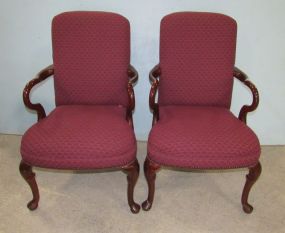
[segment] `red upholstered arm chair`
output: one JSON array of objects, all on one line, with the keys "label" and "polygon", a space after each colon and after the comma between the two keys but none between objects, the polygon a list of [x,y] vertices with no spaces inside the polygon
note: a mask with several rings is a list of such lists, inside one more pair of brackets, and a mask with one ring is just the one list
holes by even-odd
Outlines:
[{"label": "red upholstered arm chair", "polygon": [[[216,169],[249,168],[249,172],[242,195],[242,205],[245,212],[250,213],[253,209],[247,200],[250,189],[261,173],[261,166],[259,162],[260,152],[260,145],[257,137],[254,133],[246,124],[247,113],[257,109],[259,95],[256,88],[242,71],[234,67],[235,60],[236,38],[237,25],[233,19],[225,15],[213,13],[200,13],[182,12],[168,15],[162,19],[160,33],[160,63],[150,73],[150,80],[152,84],[149,101],[153,114],[153,127],[149,135],[148,146],[148,154],[144,164],[144,168],[149,190],[147,200],[142,204],[143,210],[149,210],[152,205],[154,196],[156,172],[163,166],[179,168],[200,169]],[[230,108],[234,76],[252,90],[253,98],[252,104],[243,106],[237,119],[231,112]],[[159,92],[158,103],[154,102],[157,89]]]},{"label": "red upholstered arm chair", "polygon": [[[132,125],[132,114],[135,104],[134,94],[132,85],[137,81],[138,75],[136,71],[130,64],[130,26],[127,19],[118,14],[102,12],[67,12],[54,17],[52,24],[53,64],[40,72],[37,77],[28,83],[24,90],[23,96],[25,105],[30,109],[35,110],[38,115],[38,123],[34,124],[23,136],[21,146],[22,161],[20,165],[20,172],[31,188],[33,195],[32,201],[28,203],[28,207],[31,211],[37,208],[39,200],[39,193],[32,167],[38,167],[60,169],[103,169],[108,168],[121,169],[127,174],[128,186],[128,203],[133,213],[139,212],[139,205],[133,201],[134,187],[139,175],[139,166],[136,156],[136,141]],[[47,116],[41,104],[32,104],[29,97],[32,87],[53,74],[54,80],[56,108]]]}]

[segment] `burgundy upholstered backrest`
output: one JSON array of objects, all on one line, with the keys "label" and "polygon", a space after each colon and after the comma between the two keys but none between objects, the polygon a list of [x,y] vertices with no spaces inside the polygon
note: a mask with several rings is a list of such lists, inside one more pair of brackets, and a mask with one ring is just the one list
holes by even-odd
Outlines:
[{"label": "burgundy upholstered backrest", "polygon": [[214,13],[182,12],[170,14],[164,17],[161,22],[160,41],[160,65],[161,71],[159,93],[159,105],[166,105],[177,104],[188,105],[197,105],[230,107],[233,83],[233,71],[235,59],[236,39],[236,34],[237,28],[235,20],[225,15]]},{"label": "burgundy upholstered backrest", "polygon": [[126,106],[128,98],[127,95],[127,84],[128,80],[127,71],[130,60],[130,30],[129,21],[122,16],[114,13],[100,12],[67,12],[59,15],[54,18],[52,24],[52,31],[53,53],[55,76],[54,74],[55,89],[56,105],[83,104],[91,104],[98,105],[105,104],[116,105],[118,104]]}]

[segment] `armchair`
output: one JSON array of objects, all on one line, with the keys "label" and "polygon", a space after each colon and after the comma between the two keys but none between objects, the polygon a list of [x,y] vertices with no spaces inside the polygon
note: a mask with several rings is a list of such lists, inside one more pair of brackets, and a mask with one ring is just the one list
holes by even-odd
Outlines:
[{"label": "armchair", "polygon": [[[253,208],[248,202],[248,195],[253,185],[260,175],[261,167],[259,160],[260,154],[260,145],[258,139],[254,133],[246,124],[247,113],[255,110],[259,102],[259,96],[256,88],[242,71],[234,67],[236,40],[236,22],[231,18],[222,14],[208,13],[181,12],[171,14],[164,17],[161,22],[160,47],[160,63],[151,70],[150,75],[151,88],[149,98],[150,109],[153,113],[153,126],[149,135],[147,156],[144,165],[144,171],[148,186],[148,197],[142,204],[142,208],[147,211],[152,207],[155,189],[155,181],[157,173],[161,168],[166,167],[189,169],[224,169],[245,168],[249,169],[242,195],[241,201],[244,212],[251,213]],[[252,105],[243,105],[237,119],[229,110],[231,101],[233,82],[234,76],[250,88],[253,96]],[[155,100],[155,96],[159,89],[158,103]]]},{"label": "armchair", "polygon": [[[141,207],[133,200],[134,187],[139,175],[139,166],[136,156],[136,141],[132,125],[132,115],[135,105],[135,99],[133,86],[138,79],[138,74],[134,67],[130,65],[130,27],[127,19],[117,14],[104,12],[67,12],[54,17],[52,25],[53,53],[54,63],[43,70],[31,81],[27,84],[23,92],[23,99],[26,107],[37,112],[38,120],[23,136],[21,144],[21,151],[22,159],[19,169],[21,174],[32,190],[33,198],[28,204],[29,210],[35,210],[38,206],[40,195],[32,167],[41,167],[53,169],[68,169],[85,170],[110,169],[121,170],[127,174],[128,187],[127,191],[128,203],[133,213],[138,213]],[[54,74],[56,102],[56,108],[47,116],[42,105],[38,103],[34,104],[30,100],[31,89],[39,83]]]}]

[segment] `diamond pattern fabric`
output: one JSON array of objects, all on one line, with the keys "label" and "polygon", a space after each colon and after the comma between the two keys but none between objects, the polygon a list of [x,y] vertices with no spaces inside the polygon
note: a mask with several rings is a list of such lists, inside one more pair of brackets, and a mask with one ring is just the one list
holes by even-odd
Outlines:
[{"label": "diamond pattern fabric", "polygon": [[161,22],[160,37],[160,67],[161,71],[159,93],[159,105],[173,105],[180,104],[198,106],[196,105],[211,106],[230,107],[233,83],[233,69],[235,60],[236,38],[236,32],[237,28],[236,23],[231,17],[215,13],[181,12],[171,14],[164,17]]},{"label": "diamond pattern fabric", "polygon": [[52,31],[53,53],[55,74],[54,77],[56,102],[57,106],[71,104],[107,104],[112,105],[120,104],[126,106],[128,99],[126,90],[128,81],[127,70],[130,63],[130,26],[128,20],[122,16],[114,13],[98,12],[69,12],[58,15],[54,18],[52,24]]},{"label": "diamond pattern fabric", "polygon": [[115,167],[119,167],[127,164],[135,160],[136,152],[136,142],[134,133],[132,128],[125,119],[126,113],[126,109],[121,106],[80,106],[68,105],[56,107],[48,116],[31,127],[23,136],[21,146],[21,151],[22,157],[25,162],[34,166],[51,168],[74,169],[89,169]]},{"label": "diamond pattern fabric", "polygon": [[148,143],[148,155],[151,160],[160,164],[168,166],[174,166],[186,168],[199,168],[203,169],[212,168],[232,168],[253,166],[257,163],[260,156],[260,145],[258,139],[252,130],[245,124],[239,120],[226,108],[214,107],[169,106],[162,106],[160,109],[160,119],[153,127],[150,133]]}]

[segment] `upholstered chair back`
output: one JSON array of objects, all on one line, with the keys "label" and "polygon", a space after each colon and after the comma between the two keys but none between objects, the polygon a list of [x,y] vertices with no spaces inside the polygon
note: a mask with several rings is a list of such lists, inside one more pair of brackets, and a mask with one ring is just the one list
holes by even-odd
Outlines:
[{"label": "upholstered chair back", "polygon": [[190,105],[217,106],[229,108],[231,103],[232,90],[233,84],[233,71],[235,59],[236,39],[237,26],[235,20],[225,15],[213,13],[180,12],[168,15],[161,20],[160,43],[160,67],[161,71],[159,91],[159,105]]},{"label": "upholstered chair back", "polygon": [[127,71],[130,60],[130,28],[128,20],[122,16],[114,13],[96,12],[71,12],[58,15],[53,19],[52,28],[53,55],[55,72],[54,79],[56,105],[121,105],[126,106],[128,101],[127,90],[127,86],[128,78]]}]

